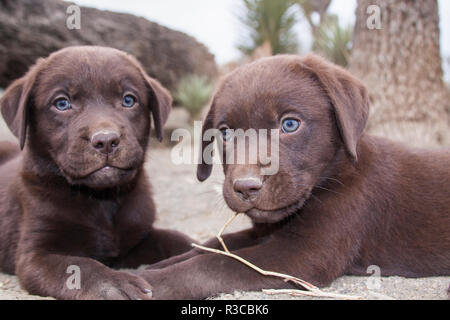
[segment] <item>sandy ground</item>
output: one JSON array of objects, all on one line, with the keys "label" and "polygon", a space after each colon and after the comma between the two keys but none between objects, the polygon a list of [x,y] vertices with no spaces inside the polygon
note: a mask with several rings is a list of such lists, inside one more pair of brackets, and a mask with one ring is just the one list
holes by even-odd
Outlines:
[{"label": "sandy ground", "polygon": [[[154,188],[154,198],[158,208],[158,213],[156,226],[166,228],[172,228],[188,234],[199,241],[203,241],[215,235],[232,213],[226,206],[221,195],[221,184],[223,180],[223,175],[218,165],[214,168],[212,177],[204,183],[199,183],[195,177],[195,165],[174,165],[171,160],[171,151],[167,148],[157,148],[150,151],[146,166]],[[414,279],[406,279],[399,277],[380,278],[373,288],[373,278],[346,276],[336,280],[326,291],[358,296],[368,299],[449,299],[447,289],[450,283],[450,277]],[[31,296],[21,289],[16,277],[0,273],[0,299],[44,299],[41,297]],[[216,299],[312,299],[307,297],[293,297],[286,295],[269,296],[258,292],[234,292],[236,293],[219,295]],[[231,232],[246,228],[251,225],[247,217],[239,217],[226,229]],[[0,122],[0,140],[12,138],[7,130]]]}]

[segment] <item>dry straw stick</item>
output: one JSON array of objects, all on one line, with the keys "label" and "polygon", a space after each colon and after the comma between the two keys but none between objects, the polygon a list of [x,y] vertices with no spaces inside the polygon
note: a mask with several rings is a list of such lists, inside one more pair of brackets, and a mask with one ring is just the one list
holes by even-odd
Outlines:
[{"label": "dry straw stick", "polygon": [[238,213],[234,213],[234,214],[224,225],[220,230],[216,237],[218,237],[217,238],[221,244],[225,251],[225,252],[230,253],[228,249],[223,240],[222,235],[225,230],[231,222],[235,219],[237,215],[239,215]]},{"label": "dry straw stick", "polygon": [[260,268],[246,260],[230,252],[223,240],[222,235],[225,230],[228,226],[236,217],[240,213],[235,213],[224,225],[216,236],[225,251],[210,248],[195,244],[192,244],[193,247],[209,252],[223,255],[234,259],[253,269],[262,275],[276,277],[280,278],[287,282],[290,281],[304,288],[306,290],[297,290],[285,289],[281,290],[267,289],[262,290],[264,293],[273,295],[276,294],[289,294],[295,296],[308,296],[343,299],[361,299],[361,297],[346,295],[324,292],[317,287],[301,279],[288,275],[271,271],[267,271]]}]

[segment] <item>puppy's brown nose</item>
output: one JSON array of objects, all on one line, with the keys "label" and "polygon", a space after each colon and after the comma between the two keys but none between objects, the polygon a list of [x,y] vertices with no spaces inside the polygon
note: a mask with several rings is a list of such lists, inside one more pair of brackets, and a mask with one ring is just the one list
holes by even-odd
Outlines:
[{"label": "puppy's brown nose", "polygon": [[254,177],[250,177],[246,178],[242,178],[234,180],[233,188],[235,192],[237,195],[245,200],[251,200],[255,199],[258,195],[263,185],[261,179]]},{"label": "puppy's brown nose", "polygon": [[109,154],[115,151],[115,150],[118,146],[120,143],[120,137],[117,132],[111,131],[103,131],[101,132],[95,133],[92,137],[91,142],[92,146],[99,152],[105,154]]}]

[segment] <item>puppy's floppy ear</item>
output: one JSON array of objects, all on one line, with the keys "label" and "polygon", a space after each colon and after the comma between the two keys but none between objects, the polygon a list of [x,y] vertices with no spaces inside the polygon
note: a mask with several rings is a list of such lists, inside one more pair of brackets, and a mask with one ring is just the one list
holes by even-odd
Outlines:
[{"label": "puppy's floppy ear", "polygon": [[214,118],[215,102],[214,98],[211,106],[203,124],[201,137],[202,141],[202,146],[199,157],[200,157],[200,162],[197,167],[197,179],[202,182],[206,180],[211,174],[212,170],[212,164],[207,164],[204,159],[203,155],[203,151],[209,144],[214,142],[214,135],[210,141],[204,141],[203,137],[206,131],[213,128],[214,123],[213,122]]},{"label": "puppy's floppy ear", "polygon": [[333,106],[338,128],[346,149],[348,153],[355,162],[357,161],[357,145],[366,125],[369,113],[369,100],[366,87],[359,80],[354,77],[347,71],[342,68],[327,62],[318,56],[308,55],[302,59],[302,64],[311,72],[315,75],[327,93]]},{"label": "puppy's floppy ear", "polygon": [[0,100],[1,113],[7,125],[11,131],[19,140],[20,148],[23,149],[25,144],[27,129],[28,116],[30,105],[33,101],[31,96],[32,92],[40,66],[43,63],[44,59],[39,59],[35,65],[21,78],[14,81],[7,89]]},{"label": "puppy's floppy ear", "polygon": [[151,93],[151,110],[154,122],[155,128],[155,132],[157,139],[161,142],[163,138],[163,127],[167,120],[172,106],[172,98],[168,90],[163,87],[158,81],[150,77],[144,72],[143,74]]},{"label": "puppy's floppy ear", "polygon": [[155,127],[155,132],[157,139],[161,142],[163,138],[163,127],[167,120],[172,107],[172,98],[168,90],[161,85],[157,80],[150,77],[145,71],[143,67],[136,58],[128,54],[127,53],[127,57],[139,70],[146,83],[149,94],[149,104],[153,118]]}]

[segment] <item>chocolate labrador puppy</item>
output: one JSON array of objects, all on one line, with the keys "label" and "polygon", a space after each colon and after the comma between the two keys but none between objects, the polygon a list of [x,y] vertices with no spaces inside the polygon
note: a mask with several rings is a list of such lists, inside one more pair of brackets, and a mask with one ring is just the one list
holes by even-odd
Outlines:
[{"label": "chocolate labrador puppy", "polygon": [[153,117],[157,138],[161,139],[163,126],[168,116],[172,102],[169,93],[155,80],[149,77],[134,58],[118,50],[99,47],[71,47],[59,51],[37,62],[24,77],[14,82],[6,91],[0,101],[2,115],[12,132],[18,137],[22,153],[17,145],[0,143],[0,271],[18,275],[21,285],[32,294],[68,299],[149,299],[152,288],[145,280],[129,273],[114,270],[108,267],[122,267],[133,268],[143,264],[150,264],[188,250],[192,241],[178,232],[153,229],[155,209],[147,176],[143,167]]},{"label": "chocolate labrador puppy", "polygon": [[[231,144],[228,129],[279,129],[279,171],[273,175],[261,176],[261,163],[227,164],[223,166],[225,177],[223,193],[226,202],[232,210],[246,214],[254,221],[252,229],[224,236],[224,241],[233,252],[264,269],[293,275],[321,287],[326,286],[341,275],[366,275],[367,268],[372,265],[380,266],[381,274],[414,277],[450,275],[450,152],[412,149],[384,139],[370,136],[363,132],[369,113],[369,100],[365,87],[348,72],[313,55],[303,57],[284,55],[263,59],[239,68],[226,77],[215,96],[203,127],[204,131],[214,127],[224,134],[219,144]],[[193,250],[187,253],[160,263],[139,274],[154,286],[154,298],[204,298],[218,293],[236,290],[257,290],[265,288],[288,288],[293,286],[277,278],[263,276],[232,258]],[[198,178],[202,181],[208,178],[212,166],[204,162],[198,166]],[[217,240],[213,239],[206,246],[221,248]]]}]

